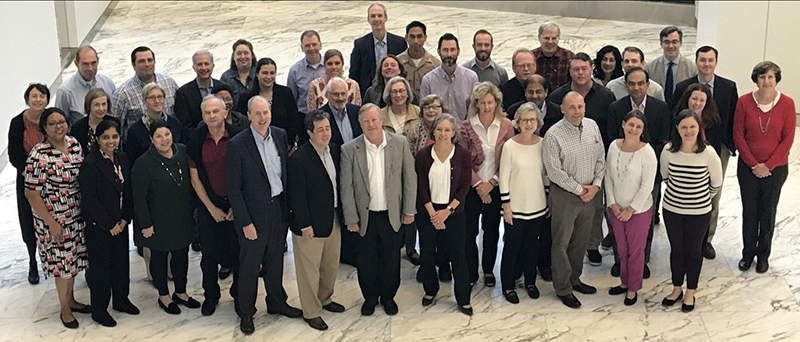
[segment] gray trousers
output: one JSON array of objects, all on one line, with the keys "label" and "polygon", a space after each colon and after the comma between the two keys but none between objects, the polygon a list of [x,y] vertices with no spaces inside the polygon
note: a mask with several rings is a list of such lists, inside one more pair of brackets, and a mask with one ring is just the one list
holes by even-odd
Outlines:
[{"label": "gray trousers", "polygon": [[[718,222],[720,205],[719,206],[722,192],[722,183],[719,189],[715,196],[712,199],[712,207],[710,219],[709,228],[707,238],[707,242],[711,242],[715,234]],[[723,184],[729,160],[731,156],[731,153],[727,147],[724,144],[722,147],[720,156],[722,168]]]},{"label": "gray trousers", "polygon": [[593,223],[598,211],[598,207],[602,206],[603,193],[602,188],[591,201],[585,203],[578,196],[553,184],[550,188],[550,207],[552,218],[552,247],[551,251],[553,284],[557,295],[564,296],[571,294],[573,285],[579,284],[583,266],[583,260]]}]

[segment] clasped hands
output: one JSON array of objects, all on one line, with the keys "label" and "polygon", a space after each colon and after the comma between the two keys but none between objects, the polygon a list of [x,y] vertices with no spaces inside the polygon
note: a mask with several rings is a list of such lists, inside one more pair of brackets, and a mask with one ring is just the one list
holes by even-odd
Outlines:
[{"label": "clasped hands", "polygon": [[621,221],[626,222],[631,218],[635,210],[631,207],[623,208],[615,202],[609,206],[614,216]]},{"label": "clasped hands", "polygon": [[754,175],[759,178],[765,178],[772,175],[768,167],[766,167],[764,163],[759,163],[754,166],[751,169]]},{"label": "clasped hands", "polygon": [[488,204],[491,203],[491,198],[490,193],[494,186],[491,182],[480,182],[475,187],[477,193],[481,199],[484,204]]},{"label": "clasped hands", "polygon": [[585,202],[588,202],[592,200],[599,190],[599,187],[594,185],[580,185],[583,189],[582,193],[578,196]]}]

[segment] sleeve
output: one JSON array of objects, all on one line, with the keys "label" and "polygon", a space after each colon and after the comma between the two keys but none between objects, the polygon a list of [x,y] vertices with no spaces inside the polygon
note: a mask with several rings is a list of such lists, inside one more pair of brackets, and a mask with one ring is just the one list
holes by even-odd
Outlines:
[{"label": "sleeve", "polygon": [[301,233],[299,229],[308,227],[312,225],[311,221],[311,217],[307,203],[307,176],[302,162],[298,157],[300,156],[296,153],[289,158],[288,167],[289,174],[292,176],[288,178],[289,191],[287,192],[291,210],[294,216],[295,225],[291,227],[295,234]]},{"label": "sleeve", "polygon": [[[594,179],[592,184],[598,187],[598,188],[602,187],[602,183],[605,172],[606,165],[605,164],[605,146],[608,146],[607,142],[604,141],[602,136],[597,136],[604,144],[595,144],[595,153],[596,157],[594,171]],[[596,130],[597,134],[599,135],[600,131]]]},{"label": "sleeve", "polygon": [[727,132],[726,136],[727,138],[725,143],[728,148],[735,157],[736,153],[736,148],[735,144],[733,140],[733,130],[735,114],[735,109],[737,108],[738,100],[738,90],[735,82],[733,82],[732,95],[730,99],[729,108],[732,112],[728,113],[728,127],[726,127]]},{"label": "sleeve", "polygon": [[616,203],[614,191],[615,185],[611,170],[614,169],[618,161],[618,152],[617,148],[613,141],[608,152],[607,157],[604,187],[605,191],[606,201],[606,207]]},{"label": "sleeve", "polygon": [[430,83],[427,78],[423,76],[420,87],[420,95],[422,99],[426,96],[431,94]]},{"label": "sleeve", "polygon": [[47,160],[47,156],[39,151],[35,146],[26,161],[24,175],[25,185],[25,189],[40,192],[43,188],[46,181],[48,165]]},{"label": "sleeve", "polygon": [[658,165],[655,153],[651,147],[647,144],[645,154],[641,159],[642,175],[641,185],[634,196],[630,206],[634,209],[636,213],[640,213],[646,211],[645,205],[652,196],[652,193],[655,181],[655,177]]},{"label": "sleeve", "polygon": [[[466,120],[462,122],[460,128],[461,132],[461,138],[458,144],[462,147],[469,153],[470,157],[470,166],[475,162],[474,161],[472,155],[472,147],[471,149],[472,142],[469,135],[469,127],[468,129],[469,122]],[[471,167],[470,168],[471,174],[471,186],[479,183],[481,180],[476,171]]]},{"label": "sleeve", "polygon": [[344,146],[341,148],[340,175],[340,179],[341,201],[344,219],[345,224],[359,223],[358,211],[357,211],[355,194],[353,181],[354,163],[352,152],[350,151],[352,146]]},{"label": "sleeve", "polygon": [[112,110],[110,114],[111,115],[119,120],[121,124],[120,128],[124,131],[128,128],[125,119],[126,109],[127,105],[127,101],[125,100],[124,91],[116,91],[112,96]]},{"label": "sleeve", "polygon": [[663,181],[665,184],[669,182],[669,161],[672,154],[668,149],[670,147],[670,143],[664,146],[664,147],[662,152],[660,156],[660,171]]},{"label": "sleeve", "polygon": [[[123,191],[122,214],[122,219],[124,219],[128,222],[132,221],[135,214],[134,206],[133,193],[132,180],[127,178],[123,184]],[[124,167],[130,168],[130,162],[126,157]],[[126,173],[130,176],[131,172]]]},{"label": "sleeve", "polygon": [[606,134],[610,143],[611,142],[618,138],[621,138],[620,133],[620,127],[622,122],[622,118],[618,114],[613,104],[608,107],[608,121],[606,127]]},{"label": "sleeve", "polygon": [[796,116],[794,112],[795,105],[793,101],[790,101],[790,106],[785,106],[786,110],[783,110],[784,121],[782,129],[780,133],[780,142],[773,152],[769,159],[765,162],[765,166],[771,170],[780,165],[787,157],[791,149],[795,135],[796,123]]},{"label": "sleeve", "polygon": [[747,128],[745,126],[746,122],[747,110],[745,106],[746,101],[738,101],[737,104],[734,116],[733,137],[735,145],[739,153],[739,158],[749,166],[753,167],[758,163],[750,149],[745,136]]},{"label": "sleeve", "polygon": [[240,151],[234,144],[229,143],[225,161],[225,182],[229,200],[234,214],[236,229],[240,229],[252,223],[250,215],[244,202],[242,191],[242,179],[243,175],[242,170],[242,163]]},{"label": "sleeve", "polygon": [[293,67],[291,67],[288,73],[287,78],[287,86],[291,91],[295,102],[301,99],[298,98],[299,93],[299,89],[297,85],[296,79],[297,70]]},{"label": "sleeve", "polygon": [[143,229],[145,229],[153,225],[150,215],[148,200],[150,185],[150,177],[145,160],[137,160],[134,165],[132,172],[132,182],[137,185],[133,187],[133,193],[134,209],[136,216],[137,226]]},{"label": "sleeve", "polygon": [[353,82],[350,90],[353,95],[353,99],[352,104],[359,105],[359,107],[362,103],[361,93],[360,86],[357,82]]},{"label": "sleeve", "polygon": [[467,151],[462,150],[462,152],[460,156],[458,172],[462,172],[459,178],[460,184],[455,185],[451,184],[451,186],[457,186],[457,190],[455,194],[455,198],[461,203],[465,203],[465,199],[468,192],[472,185],[468,182],[471,180],[471,167],[469,157],[469,155]]},{"label": "sleeve", "polygon": [[[61,109],[65,114],[66,112],[69,117],[70,113],[70,103],[72,99],[71,94],[67,94],[67,92],[60,86],[56,92],[54,107]],[[73,120],[70,124],[74,124]]]},{"label": "sleeve", "polygon": [[549,131],[545,137],[543,143],[543,159],[547,174],[550,181],[565,190],[579,196],[583,192],[583,187],[570,177],[565,171],[561,169],[560,152],[560,147],[555,137]]},{"label": "sleeve", "polygon": [[183,131],[186,136],[191,132],[191,120],[189,112],[189,107],[188,100],[182,91],[176,91],[174,108],[173,112],[175,116],[182,124]]},{"label": "sleeve", "polygon": [[510,203],[509,187],[510,189],[510,180],[512,173],[512,164],[513,152],[507,142],[502,149],[502,153],[500,158],[499,177],[499,187],[501,202],[504,203]]},{"label": "sleeve", "polygon": [[409,215],[414,215],[416,212],[417,184],[417,175],[415,171],[415,161],[410,151],[407,139],[402,136],[402,147],[401,151],[403,160],[402,171],[402,186],[403,190],[402,199],[403,205],[402,214]]},{"label": "sleeve", "polygon": [[509,77],[507,72],[504,68],[500,67],[500,83],[498,86],[503,84],[508,81]]},{"label": "sleeve", "polygon": [[20,114],[19,119],[19,124],[17,124],[17,118],[12,119],[8,133],[8,153],[9,161],[17,170],[21,170],[25,169],[27,156],[24,147],[24,125],[22,116]]},{"label": "sleeve", "polygon": [[318,87],[313,81],[309,83],[309,89],[308,89],[306,101],[307,101],[307,111],[309,112],[313,110],[319,109],[319,106],[317,105],[318,89],[317,91]]},{"label": "sleeve", "polygon": [[100,175],[96,167],[92,164],[84,162],[81,166],[78,178],[82,201],[82,212],[87,213],[103,230],[112,230],[117,221],[108,214],[100,202],[98,195],[98,186],[97,182]]},{"label": "sleeve", "polygon": [[[417,195],[418,203],[422,206],[432,201],[431,198],[429,178],[428,174],[431,170],[427,167],[427,163],[424,161],[425,157],[423,154],[430,153],[425,147],[417,153],[415,160],[415,170],[417,174]],[[455,186],[453,183],[451,186]]]},{"label": "sleeve", "polygon": [[354,42],[354,46],[352,52],[350,56],[350,61],[349,78],[359,81],[361,78],[361,72],[362,66],[360,62],[360,52],[358,46],[358,38]]},{"label": "sleeve", "polygon": [[710,196],[712,197],[716,195],[722,185],[723,179],[721,163],[719,156],[715,153],[713,148],[706,148],[707,153],[708,157],[708,167],[710,178],[710,182],[709,186],[710,190]]}]

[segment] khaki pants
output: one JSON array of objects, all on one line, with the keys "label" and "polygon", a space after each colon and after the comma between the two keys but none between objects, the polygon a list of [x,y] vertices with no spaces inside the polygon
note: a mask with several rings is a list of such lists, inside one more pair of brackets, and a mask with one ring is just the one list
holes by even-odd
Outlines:
[{"label": "khaki pants", "polygon": [[335,214],[330,236],[325,238],[315,237],[310,240],[292,233],[292,239],[294,250],[294,257],[299,295],[304,318],[308,319],[319,317],[323,305],[331,304],[336,278],[338,273],[339,265],[341,237],[340,226]]}]

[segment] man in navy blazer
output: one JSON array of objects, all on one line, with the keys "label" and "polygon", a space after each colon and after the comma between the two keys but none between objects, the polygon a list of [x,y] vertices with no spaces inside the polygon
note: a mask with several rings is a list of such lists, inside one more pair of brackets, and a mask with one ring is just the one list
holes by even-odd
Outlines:
[{"label": "man in navy blazer", "polygon": [[260,96],[254,96],[248,103],[248,117],[251,122],[250,129],[242,132],[230,140],[226,155],[225,170],[226,188],[234,216],[234,225],[239,236],[240,251],[239,274],[240,330],[247,335],[254,333],[253,316],[256,311],[255,303],[257,295],[259,273],[260,269],[264,269],[264,281],[267,294],[266,299],[268,314],[280,314],[292,318],[302,317],[302,310],[287,305],[287,295],[282,284],[283,274],[283,254],[288,228],[288,210],[284,192],[287,187],[287,174],[288,147],[286,131],[277,127],[270,127],[271,117],[268,101]]},{"label": "man in navy blazer", "polygon": [[350,70],[349,77],[359,83],[362,98],[368,87],[372,84],[376,69],[382,58],[389,54],[394,55],[398,55],[404,52],[408,47],[404,38],[386,31],[385,24],[388,19],[386,7],[380,3],[374,3],[368,7],[368,15],[367,20],[371,26],[372,32],[355,40],[353,49],[350,60]]},{"label": "man in navy blazer", "polygon": [[[344,80],[335,76],[327,83],[325,95],[329,102],[319,108],[330,115],[331,137],[331,143],[340,146],[354,139],[363,133],[358,120],[358,114],[361,106],[348,103],[346,94],[347,90],[347,86]],[[349,128],[343,126],[349,123]]]},{"label": "man in navy blazer", "polygon": [[192,55],[192,67],[196,74],[196,78],[181,86],[176,92],[174,110],[174,115],[179,119],[183,126],[183,132],[182,136],[187,138],[191,136],[191,132],[202,120],[202,115],[201,104],[204,97],[211,94],[211,89],[222,81],[212,78],[212,74],[214,69],[214,58],[212,53],[207,50],[199,50]]}]

